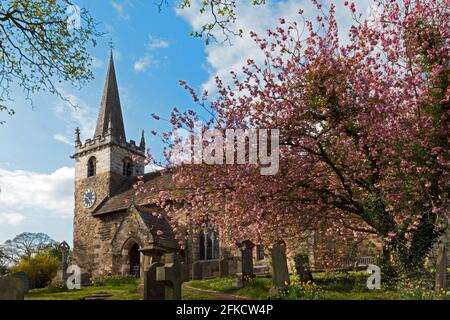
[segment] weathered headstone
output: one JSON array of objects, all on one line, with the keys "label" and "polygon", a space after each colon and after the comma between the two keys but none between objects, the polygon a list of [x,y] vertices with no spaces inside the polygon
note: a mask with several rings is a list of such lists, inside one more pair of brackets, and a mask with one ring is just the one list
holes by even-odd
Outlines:
[{"label": "weathered headstone", "polygon": [[69,275],[68,275],[66,271],[68,266],[68,262],[67,260],[70,248],[70,246],[66,243],[68,242],[63,241],[59,246],[61,250],[62,254],[61,262],[58,268],[57,273],[56,279],[62,281],[66,281]]},{"label": "weathered headstone", "polygon": [[92,284],[92,280],[91,279],[92,277],[90,273],[82,273],[81,276],[81,285],[84,286],[88,286]]},{"label": "weathered headstone", "polygon": [[202,280],[203,278],[203,264],[200,262],[194,262],[192,265],[192,279],[195,280]]},{"label": "weathered headstone", "polygon": [[165,286],[163,281],[157,281],[156,276],[157,268],[165,265],[160,262],[155,262],[150,265],[147,271],[144,272],[144,300],[165,300]]},{"label": "weathered headstone", "polygon": [[304,282],[313,281],[313,279],[309,264],[309,258],[307,254],[299,254],[294,257],[295,268],[300,281],[300,282]]},{"label": "weathered headstone", "polygon": [[255,277],[254,273],[253,258],[253,251],[254,245],[251,241],[247,240],[241,243],[240,247],[242,256],[241,267],[243,281],[244,283],[248,280]]},{"label": "weathered headstone", "polygon": [[24,300],[25,292],[26,290],[24,282],[19,278],[12,275],[8,275],[6,276],[0,277],[0,300]]},{"label": "weathered headstone", "polygon": [[244,286],[243,281],[243,279],[242,274],[239,273],[233,278],[232,283],[232,288],[235,289],[239,289],[243,287]]},{"label": "weathered headstone", "polygon": [[224,256],[219,262],[219,275],[221,278],[229,275],[229,267],[228,260],[227,256]]},{"label": "weathered headstone", "polygon": [[[448,259],[448,249],[449,251],[448,242],[448,236],[447,232],[444,232],[439,239],[436,246],[437,246],[436,277],[435,275],[435,289],[437,292],[446,291],[448,286],[447,272],[448,264],[447,257]],[[450,226],[450,221],[449,224]]]},{"label": "weathered headstone", "polygon": [[287,264],[286,249],[284,243],[276,243],[270,251],[271,255],[272,265],[272,274],[273,290],[280,292],[286,290],[290,282],[288,268]]},{"label": "weathered headstone", "polygon": [[24,272],[18,272],[11,275],[11,276],[15,277],[19,279],[23,282],[24,286],[24,292],[27,293],[31,288],[31,278]]},{"label": "weathered headstone", "polygon": [[188,279],[188,274],[187,270],[181,260],[179,253],[168,253],[164,255],[164,266],[156,267],[156,281],[164,281],[164,292],[165,290],[164,299],[167,300],[181,300],[181,289],[182,283]]}]

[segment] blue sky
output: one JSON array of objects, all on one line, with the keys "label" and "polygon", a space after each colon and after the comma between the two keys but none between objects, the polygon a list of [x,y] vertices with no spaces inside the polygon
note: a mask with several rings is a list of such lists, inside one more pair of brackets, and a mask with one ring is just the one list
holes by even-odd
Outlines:
[{"label": "blue sky", "polygon": [[[168,115],[174,106],[182,109],[193,105],[191,98],[178,84],[178,80],[186,80],[192,87],[213,92],[215,74],[227,79],[231,70],[238,71],[249,56],[263,61],[257,46],[247,37],[234,39],[232,45],[217,43],[207,46],[202,41],[189,36],[191,30],[203,24],[206,18],[196,13],[198,8],[194,2],[190,10],[180,12],[172,5],[159,12],[152,1],[110,0],[80,1],[75,3],[89,10],[92,16],[101,23],[98,29],[107,33],[90,52],[94,59],[93,70],[96,78],[81,90],[62,83],[60,90],[80,107],[77,111],[54,96],[40,94],[34,97],[34,109],[24,100],[20,89],[15,89],[15,100],[12,105],[17,114],[7,119],[7,123],[0,126],[0,243],[24,231],[46,233],[56,240],[72,242],[73,192],[73,160],[69,157],[73,152],[74,128],[80,126],[83,139],[92,137],[106,72],[110,38],[115,46],[115,62],[127,138],[139,140],[141,129],[164,131],[164,123],[153,120],[151,114]],[[247,32],[251,30],[262,33],[268,28],[276,26],[281,16],[291,20],[297,19],[298,9],[302,8],[308,16],[315,15],[307,1],[299,0],[269,1],[267,5],[256,9],[245,3],[240,4],[238,10],[238,24]],[[345,26],[350,24],[350,16],[342,5],[343,1],[338,1],[338,20]],[[147,144],[156,154],[161,152],[162,147],[156,138],[146,134]],[[366,1],[356,1],[364,11],[367,6]]]}]

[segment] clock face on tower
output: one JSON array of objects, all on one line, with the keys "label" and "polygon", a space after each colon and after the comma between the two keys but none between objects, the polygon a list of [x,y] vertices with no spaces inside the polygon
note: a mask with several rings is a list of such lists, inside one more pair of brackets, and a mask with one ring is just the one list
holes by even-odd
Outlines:
[{"label": "clock face on tower", "polygon": [[86,208],[90,208],[94,205],[96,197],[94,190],[88,189],[84,191],[82,199],[83,206]]}]

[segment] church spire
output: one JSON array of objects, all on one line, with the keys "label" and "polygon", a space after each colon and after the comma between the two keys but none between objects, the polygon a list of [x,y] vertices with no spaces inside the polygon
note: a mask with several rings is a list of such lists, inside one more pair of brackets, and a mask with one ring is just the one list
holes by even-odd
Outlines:
[{"label": "church spire", "polygon": [[119,94],[115,71],[112,51],[111,49],[109,65],[107,74],[101,103],[95,132],[94,138],[100,135],[102,136],[108,134],[109,129],[114,129],[110,131],[113,138],[117,139],[119,141],[126,142],[125,130],[124,127],[122,114]]},{"label": "church spire", "polygon": [[143,150],[145,150],[145,133],[143,129],[142,132],[140,144],[140,148]]}]

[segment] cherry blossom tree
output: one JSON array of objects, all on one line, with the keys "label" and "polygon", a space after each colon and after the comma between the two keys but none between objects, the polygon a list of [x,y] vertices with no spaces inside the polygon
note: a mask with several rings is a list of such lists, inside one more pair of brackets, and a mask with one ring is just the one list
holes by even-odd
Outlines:
[{"label": "cherry blossom tree", "polygon": [[[174,109],[169,120],[176,131],[183,127],[193,133],[195,122],[209,116],[202,129],[280,129],[280,168],[277,174],[270,176],[260,175],[260,164],[186,164],[172,167],[174,183],[182,192],[160,194],[160,203],[174,217],[187,213],[187,220],[171,219],[174,229],[192,231],[192,227],[206,222],[221,233],[223,241],[231,243],[245,239],[269,245],[283,238],[302,240],[312,230],[321,230],[330,236],[357,242],[371,233],[382,243],[385,261],[394,261],[400,270],[412,273],[420,270],[436,239],[444,232],[449,214],[449,58],[449,0],[430,0],[374,1],[377,14],[363,19],[352,2],[344,1],[356,21],[348,31],[349,41],[342,41],[335,17],[335,5],[325,9],[317,1],[312,0],[319,13],[315,21],[308,21],[300,9],[298,22],[282,19],[275,30],[268,31],[267,38],[251,33],[267,60],[262,66],[250,59],[239,74],[232,72],[233,84],[226,84],[217,78],[218,98],[209,98],[207,92],[200,96],[184,82],[180,82],[192,95],[198,107],[184,111]],[[162,138],[167,144],[166,157],[169,163],[176,149],[170,133],[163,133]],[[205,139],[202,143],[207,146],[213,141]],[[180,231],[179,240],[184,241]]]}]

